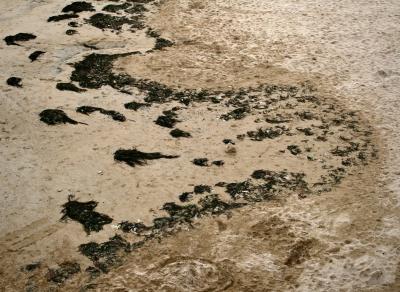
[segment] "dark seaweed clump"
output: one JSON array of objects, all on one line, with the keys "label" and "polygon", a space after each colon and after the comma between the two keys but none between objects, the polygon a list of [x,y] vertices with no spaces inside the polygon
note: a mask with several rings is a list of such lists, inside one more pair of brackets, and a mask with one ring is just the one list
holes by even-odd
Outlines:
[{"label": "dark seaweed clump", "polygon": [[88,115],[93,112],[97,111],[105,115],[111,116],[113,120],[122,122],[126,121],[126,117],[122,114],[116,111],[112,110],[106,110],[98,107],[86,106],[81,106],[76,109],[77,112],[80,113]]},{"label": "dark seaweed clump", "polygon": [[126,2],[122,4],[110,4],[105,6],[102,10],[107,12],[111,12],[114,13],[128,8],[131,7],[131,4],[127,2]]},{"label": "dark seaweed clump", "polygon": [[169,47],[174,45],[175,44],[171,41],[164,38],[158,37],[157,36],[156,41],[154,48],[156,50],[160,50],[166,47]]},{"label": "dark seaweed clump", "polygon": [[169,128],[173,128],[175,125],[175,124],[179,122],[178,118],[177,120],[177,115],[173,110],[169,110],[167,111],[163,111],[163,115],[160,116],[156,119],[155,123],[160,126]]},{"label": "dark seaweed clump", "polygon": [[79,85],[85,88],[97,89],[104,85],[108,85],[114,88],[119,90],[125,86],[134,84],[134,79],[127,75],[120,74],[118,75],[112,72],[112,62],[117,59],[117,58],[134,54],[138,54],[138,51],[133,53],[111,55],[93,53],[85,57],[85,59],[75,64],[74,65],[75,69],[72,73],[71,77],[71,81],[79,82]]},{"label": "dark seaweed clump", "polygon": [[118,226],[123,232],[130,233],[139,234],[144,231],[149,230],[149,226],[148,228],[145,224],[138,222],[140,223],[132,223],[128,221],[122,221]]},{"label": "dark seaweed clump", "polygon": [[68,202],[63,205],[62,213],[64,214],[61,220],[65,220],[69,218],[82,224],[85,230],[88,234],[93,231],[98,232],[103,229],[103,225],[109,224],[114,220],[107,215],[103,214],[93,211],[97,207],[98,203],[94,201],[83,202],[79,202],[70,198],[69,198]]},{"label": "dark seaweed clump", "polygon": [[222,160],[215,160],[217,161],[213,161],[212,164],[212,165],[221,166],[222,166],[226,163]]},{"label": "dark seaweed clump", "polygon": [[290,145],[286,148],[290,151],[290,153],[294,155],[298,155],[298,154],[302,153],[302,152],[299,146],[295,145]]},{"label": "dark seaweed clump", "polygon": [[79,124],[83,124],[85,123],[78,122],[70,118],[66,115],[64,111],[56,109],[45,109],[47,110],[43,110],[39,115],[41,121],[49,125],[66,124],[64,123],[76,124],[81,123]]},{"label": "dark seaweed clump", "polygon": [[198,166],[200,166],[204,167],[208,166],[208,158],[197,158],[193,160],[192,163]]},{"label": "dark seaweed clump", "polygon": [[73,35],[78,33],[78,31],[76,30],[70,29],[66,31],[66,35]]},{"label": "dark seaweed clump", "polygon": [[75,21],[72,21],[68,23],[68,26],[76,28],[77,27],[79,27],[79,23]]},{"label": "dark seaweed clump", "polygon": [[83,89],[82,89],[76,86],[75,84],[71,83],[57,83],[56,88],[61,91],[68,91],[79,92],[83,92],[87,90]]},{"label": "dark seaweed clump", "polygon": [[148,153],[142,152],[134,148],[135,149],[130,149],[126,150],[122,149],[118,150],[114,153],[114,158],[115,160],[127,163],[130,166],[134,167],[137,165],[143,165],[147,163],[147,160],[166,159],[172,159],[180,157],[176,155],[165,155],[158,152]]},{"label": "dark seaweed clump", "polygon": [[[148,10],[143,4],[139,3],[133,3],[133,6],[129,8],[126,9],[125,12],[131,14],[140,14],[138,15],[143,16],[143,12],[149,11]],[[140,2],[144,3],[149,2],[151,1],[130,1],[133,2]]]},{"label": "dark seaweed clump", "polygon": [[107,241],[101,244],[94,242],[90,242],[79,246],[79,251],[93,262],[96,268],[97,268],[104,272],[108,272],[111,267],[117,266],[121,263],[121,259],[119,255],[123,252],[131,252],[132,246],[128,242],[119,235],[116,235]]},{"label": "dark seaweed clump", "polygon": [[229,139],[223,139],[223,143],[227,145],[230,144],[235,145],[235,142],[233,140]]},{"label": "dark seaweed clump", "polygon": [[202,208],[201,211],[202,214],[206,214],[209,213],[215,215],[221,214],[229,210],[230,210],[242,207],[246,205],[246,203],[238,203],[234,202],[228,203],[220,199],[219,198],[217,194],[210,194],[199,200],[199,204],[200,204]]},{"label": "dark seaweed clump", "polygon": [[[162,210],[165,210],[169,216],[165,217],[158,217],[153,220],[153,225],[148,227],[140,223],[139,228],[134,229],[133,233],[140,235],[145,231],[146,239],[147,240],[157,235],[161,235],[169,232],[170,229],[180,224],[191,223],[193,219],[208,214],[219,214],[228,210],[241,207],[246,203],[227,202],[221,201],[216,193],[211,195],[208,195],[199,200],[199,205],[194,204],[180,205],[173,202],[168,202],[163,205]],[[132,232],[131,226],[136,226],[137,223],[130,223],[125,221],[118,226],[125,232]],[[180,201],[189,201],[191,193],[184,193],[185,197]]]},{"label": "dark seaweed clump", "polygon": [[76,14],[60,14],[62,15],[58,15],[49,17],[47,21],[50,22],[56,22],[68,19],[77,18],[80,16]]},{"label": "dark seaweed clump", "polygon": [[256,131],[248,131],[247,134],[250,139],[254,141],[262,141],[265,139],[273,139],[278,137],[286,133],[288,130],[286,127],[282,126],[274,126],[276,127],[266,128],[264,129],[260,128]]},{"label": "dark seaweed clump", "polygon": [[62,12],[67,13],[67,12],[78,13],[86,11],[95,11],[95,10],[92,4],[84,1],[77,1],[65,6],[62,10]]},{"label": "dark seaweed clump", "polygon": [[147,91],[147,95],[144,100],[149,103],[162,103],[167,101],[172,97],[174,93],[172,89],[166,86],[153,81],[145,82],[147,81],[140,81],[135,83],[135,84],[139,89]]},{"label": "dark seaweed clump", "polygon": [[128,109],[136,111],[141,108],[144,107],[148,107],[151,105],[147,103],[143,103],[132,101],[133,102],[125,103],[124,106],[127,110]]},{"label": "dark seaweed clump", "polygon": [[246,115],[246,114],[250,113],[250,108],[246,107],[239,107],[241,108],[237,108],[231,111],[226,114],[222,115],[221,118],[222,119],[226,121],[233,119],[238,120],[243,119]]},{"label": "dark seaweed clump", "polygon": [[59,265],[60,266],[56,269],[49,269],[49,270],[46,276],[47,276],[47,280],[56,283],[62,283],[66,281],[68,279],[75,274],[80,273],[81,269],[79,264],[75,262],[71,262],[67,261]]},{"label": "dark seaweed clump", "polygon": [[257,179],[261,179],[265,178],[268,172],[264,170],[257,170],[253,172],[251,176],[252,178]]},{"label": "dark seaweed clump", "polygon": [[197,194],[202,194],[206,192],[211,193],[212,189],[210,186],[206,185],[196,185],[194,188],[194,193]]},{"label": "dark seaweed clump", "polygon": [[43,51],[36,51],[32,53],[29,55],[29,59],[31,60],[31,62],[37,61],[36,60],[42,55],[46,53]]},{"label": "dark seaweed clump", "polygon": [[187,138],[191,137],[191,134],[188,132],[178,129],[173,129],[175,130],[170,131],[170,135],[175,138],[178,138],[183,137]]},{"label": "dark seaweed clump", "polygon": [[253,178],[257,179],[257,182],[250,180],[250,179],[242,182],[226,184],[226,192],[235,200],[240,198],[250,202],[258,202],[268,200],[274,197],[274,195],[286,190],[295,190],[306,193],[309,192],[308,184],[304,180],[305,175],[302,173],[292,173],[284,171],[278,172],[263,170],[258,170],[252,173]]},{"label": "dark seaweed clump", "polygon": [[22,83],[22,79],[18,77],[11,77],[6,80],[8,81],[6,81],[9,86],[12,86],[21,88],[22,86],[21,81]]},{"label": "dark seaweed clump", "polygon": [[163,205],[162,209],[166,211],[170,216],[171,217],[167,220],[175,224],[178,222],[191,222],[193,218],[200,216],[200,211],[197,205],[191,204],[182,206],[177,204],[173,202],[168,202]]},{"label": "dark seaweed clump", "polygon": [[34,39],[36,39],[36,36],[32,34],[28,33],[18,33],[18,34],[5,37],[4,40],[5,41],[7,45],[15,45],[20,46],[17,42],[33,40]]},{"label": "dark seaweed clump", "polygon": [[192,196],[190,195],[193,193],[189,192],[185,192],[181,194],[180,193],[179,197],[178,197],[181,202],[186,202],[190,200]]},{"label": "dark seaweed clump", "polygon": [[116,16],[108,14],[100,13],[98,13],[91,16],[88,21],[91,25],[100,29],[103,29],[120,30],[124,24],[129,24],[132,30],[133,29],[143,29],[144,25],[142,21],[138,17],[134,17],[128,18],[124,16]]}]

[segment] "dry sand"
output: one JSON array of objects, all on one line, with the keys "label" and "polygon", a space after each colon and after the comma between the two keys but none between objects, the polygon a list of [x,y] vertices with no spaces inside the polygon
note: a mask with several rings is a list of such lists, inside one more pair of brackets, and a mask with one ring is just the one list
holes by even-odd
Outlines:
[{"label": "dry sand", "polygon": [[[315,87],[317,96],[326,103],[347,111],[357,111],[362,129],[372,129],[371,147],[378,150],[378,159],[352,167],[342,182],[330,191],[301,198],[295,191],[275,200],[250,205],[225,215],[196,220],[192,227],[158,241],[148,241],[142,249],[125,256],[123,265],[91,281],[101,291],[400,291],[400,249],[399,128],[400,122],[397,97],[400,90],[400,22],[400,5],[398,1],[342,0],[333,2],[301,0],[271,1],[191,1],[167,0],[147,15],[146,23],[176,44],[159,51],[120,58],[114,63],[114,71],[159,82],[175,88],[233,90],[265,84],[298,85],[307,82]],[[230,155],[221,141],[257,128],[255,118],[264,116],[258,113],[236,121],[224,121],[218,118],[228,110],[220,104],[200,103],[179,112],[179,127],[194,135],[191,139],[173,139],[167,130],[153,123],[157,116],[178,103],[159,104],[137,112],[125,110],[122,104],[142,98],[140,94],[124,94],[108,86],[79,93],[56,90],[56,82],[67,82],[73,69],[69,64],[79,61],[93,51],[82,44],[97,46],[99,53],[145,52],[153,47],[154,40],[145,36],[144,30],[134,33],[124,30],[118,34],[86,25],[77,28],[79,34],[67,36],[68,21],[47,23],[48,16],[59,14],[68,1],[16,1],[0,3],[1,36],[25,32],[35,33],[37,39],[15,46],[0,45],[1,80],[16,76],[23,78],[23,88],[14,88],[1,83],[0,116],[0,189],[3,202],[0,207],[1,287],[4,291],[45,291],[53,289],[75,291],[89,282],[83,272],[61,285],[47,283],[46,270],[68,260],[79,261],[83,270],[92,263],[78,252],[78,245],[92,241],[101,242],[116,233],[116,224],[122,220],[141,220],[147,224],[164,212],[158,210],[165,202],[178,201],[177,196],[199,184],[213,185],[220,181],[234,182],[244,180],[256,169],[284,170],[306,173],[308,183],[314,183],[327,172],[322,163],[311,163],[304,153],[298,156],[280,152],[289,144],[301,144],[304,137],[297,135],[260,142],[245,140],[236,144],[237,155]],[[94,199],[100,203],[96,210],[112,217],[115,221],[98,233],[86,234],[76,221],[60,222],[61,208],[71,193],[82,201]],[[142,167],[133,168],[113,161],[114,150],[133,147],[143,150],[181,155],[177,160],[159,160]],[[308,142],[318,160],[325,159],[337,168],[341,161],[329,154],[329,149],[341,143],[339,136],[349,136],[356,141],[364,138],[347,129],[337,129],[327,143]],[[63,125],[51,127],[39,121],[38,113],[47,108],[61,108],[72,118],[90,125]],[[123,112],[129,120],[123,124],[99,114],[84,116],[74,111],[80,105],[94,105]],[[199,168],[189,162],[198,156],[225,160],[224,167]],[[30,274],[20,268],[35,261],[42,262],[39,270]],[[28,55],[35,50],[47,51],[38,61],[30,63]],[[310,126],[310,122],[296,120],[290,128]],[[111,1],[92,1],[98,10]],[[299,263],[287,264],[290,256],[298,257]],[[271,111],[285,114],[293,112],[276,108]],[[79,21],[92,14],[83,11]],[[323,108],[311,108],[323,116]],[[306,104],[302,110],[310,110]]]}]

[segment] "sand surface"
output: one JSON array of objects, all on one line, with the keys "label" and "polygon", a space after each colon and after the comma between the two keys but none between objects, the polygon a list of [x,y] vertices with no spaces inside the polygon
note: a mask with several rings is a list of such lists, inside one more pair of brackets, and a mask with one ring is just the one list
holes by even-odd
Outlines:
[{"label": "sand surface", "polygon": [[[334,2],[301,0],[271,1],[212,1],[166,0],[154,5],[150,2],[144,15],[145,29],[132,32],[126,24],[120,31],[102,30],[84,22],[96,12],[80,12],[79,18],[47,23],[47,17],[59,14],[70,1],[15,1],[0,2],[1,38],[21,32],[34,33],[37,38],[17,46],[0,45],[1,82],[0,113],[0,193],[2,200],[0,207],[1,291],[77,291],[83,287],[109,291],[400,291],[400,179],[400,122],[398,104],[400,88],[400,5],[398,1],[340,0]],[[264,169],[276,172],[304,173],[306,183],[312,186],[341,166],[345,158],[332,154],[334,147],[346,147],[351,142],[366,146],[347,157],[353,161],[345,170],[341,182],[324,184],[325,190],[313,186],[311,194],[298,189],[285,189],[275,197],[219,215],[202,216],[156,240],[148,240],[142,248],[123,255],[119,264],[92,280],[84,270],[95,263],[80,253],[77,247],[90,241],[103,242],[116,233],[133,242],[139,237],[121,232],[116,224],[124,220],[152,225],[152,219],[167,215],[161,208],[165,202],[179,203],[178,195],[202,184],[212,186],[212,192],[227,201],[232,199],[217,182],[240,182],[248,179],[254,170]],[[123,107],[126,102],[143,101],[147,94],[132,86],[119,90],[108,85],[78,93],[56,89],[57,82],[69,82],[74,63],[81,61],[90,54],[119,54],[137,51],[141,53],[122,57],[113,62],[113,74],[126,74],[136,79],[155,81],[177,90],[208,90],[224,101],[226,91],[239,92],[242,87],[251,98],[251,110],[244,118],[225,120],[220,117],[235,108],[222,102],[194,102],[186,106],[177,101],[155,103],[136,112]],[[95,210],[114,218],[101,232],[85,233],[81,224],[71,220],[61,222],[61,210],[71,194],[80,201],[96,200],[99,204]],[[146,165],[134,167],[113,160],[115,150],[133,148],[148,152],[163,152],[180,158],[149,161]],[[276,127],[265,120],[277,115],[291,117],[284,125],[289,130],[277,138],[254,142],[246,133],[262,127]],[[179,107],[177,128],[190,132],[191,138],[172,138],[169,130],[154,123],[157,117],[174,107]],[[39,120],[38,113],[47,108],[63,109],[72,119],[89,124],[49,126]],[[49,282],[48,272],[66,261],[78,262],[82,270],[62,283]],[[128,121],[120,123],[97,112],[87,116],[76,112],[76,107],[90,105],[124,113]],[[153,50],[155,39],[145,34],[148,26],[175,44],[160,50]],[[330,126],[326,141],[315,138],[323,133],[323,123],[332,123],[344,114],[347,123]],[[223,166],[198,167],[191,162],[194,158],[225,161]],[[278,84],[282,89],[264,99],[260,87]],[[9,87],[5,81],[12,76],[22,77],[23,88]],[[37,49],[47,52],[34,62],[30,62],[28,55]],[[112,1],[91,1],[97,12]],[[287,149],[287,145],[299,145],[302,152],[295,156]],[[25,265],[40,262],[38,269],[26,272]],[[316,96],[318,103],[298,101],[307,96]],[[309,137],[298,129],[312,128],[315,133]],[[312,112],[315,118],[301,118],[300,112]],[[300,88],[296,95],[291,96],[287,86]],[[236,145],[224,145],[222,139],[233,139]],[[66,24],[76,20],[80,27],[72,28]],[[77,29],[78,34],[66,35],[67,29]],[[193,204],[206,195],[193,195]],[[367,156],[365,162],[359,159],[360,150]]]}]

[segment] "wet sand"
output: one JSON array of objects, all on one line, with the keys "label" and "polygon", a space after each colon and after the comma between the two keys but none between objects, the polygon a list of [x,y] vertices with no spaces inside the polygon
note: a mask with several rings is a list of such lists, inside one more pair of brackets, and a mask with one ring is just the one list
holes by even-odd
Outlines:
[{"label": "wet sand", "polygon": [[[22,32],[35,34],[37,38],[9,47],[4,41],[0,48],[2,91],[0,107],[1,137],[0,154],[1,208],[1,288],[6,291],[75,291],[83,287],[106,291],[351,291],[399,291],[399,155],[397,95],[399,91],[399,4],[395,1],[363,1],[357,4],[343,0],[332,3],[321,1],[177,1],[173,0],[144,4],[149,11],[142,13],[143,29],[132,28],[137,22],[125,24],[120,30],[100,29],[84,22],[108,4],[122,4],[108,1],[92,1],[95,11],[78,12],[79,18],[47,23],[49,16],[58,15],[70,1],[16,1],[0,5],[3,12],[0,18],[2,38]],[[247,203],[244,207],[215,214],[207,210],[187,222],[179,222],[167,229],[154,229],[148,234],[127,234],[118,229],[118,223],[125,220],[153,226],[153,219],[169,215],[162,207],[166,202],[201,205],[201,199],[215,194],[226,202]],[[104,242],[117,233],[130,243],[146,239],[143,246],[128,253],[119,249],[117,264],[110,266],[108,273],[87,273],[87,267],[100,265],[79,251],[80,246],[89,242]],[[71,194],[80,202],[92,200],[99,202],[95,210],[114,219],[100,231],[88,233],[74,220],[60,221],[62,208]],[[74,82],[83,92],[59,91],[56,83],[71,81],[73,70],[91,54],[115,55],[140,51],[112,60],[112,71],[100,70],[90,83]],[[256,170],[274,171],[272,198],[261,192],[263,200],[255,200],[247,189],[236,198],[216,183],[261,182],[249,176]],[[114,161],[115,150],[134,148],[147,152],[163,152],[180,158],[153,160],[136,167]],[[204,99],[185,104],[178,97],[156,102],[147,100],[154,81],[175,93],[183,92],[192,99],[199,98],[200,89],[206,91]],[[48,108],[62,110],[74,120],[88,124],[49,126],[39,120],[39,113]],[[173,138],[169,129],[153,123],[162,113],[175,107],[178,121],[175,127],[191,133],[191,138]],[[97,112],[86,116],[75,111],[85,104],[117,111],[128,119],[123,123]],[[66,262],[78,263],[80,270],[59,283],[52,281],[48,271],[59,269]],[[288,127],[276,137],[256,141],[249,132],[278,126]],[[212,186],[211,194],[192,194],[190,203],[180,203],[179,194],[192,191],[196,185]],[[224,166],[199,167],[193,164],[192,159],[224,160]],[[174,44],[157,51],[157,37],[148,32],[149,27]],[[148,102],[150,106],[134,111],[123,106],[131,101]],[[305,187],[297,182],[292,189],[289,173],[304,174]],[[8,86],[5,81],[11,76],[22,77],[22,88]],[[245,108],[243,117],[224,119],[234,108]],[[27,57],[36,49],[46,52],[33,62]],[[278,125],[267,120],[277,116],[290,117]],[[341,154],[334,149],[348,149],[354,142],[360,148]],[[133,15],[122,10],[109,15],[120,17]],[[30,272],[24,266],[37,262],[41,264]],[[94,87],[104,76],[108,77],[101,88]],[[294,155],[289,145],[298,146],[301,152]],[[265,87],[276,85],[271,94],[265,94]],[[222,139],[233,139],[235,145],[225,145]],[[77,34],[67,35],[66,30],[76,29]],[[120,86],[121,75],[129,81]],[[78,28],[67,24],[76,20]],[[309,102],[310,95],[319,102]]]}]

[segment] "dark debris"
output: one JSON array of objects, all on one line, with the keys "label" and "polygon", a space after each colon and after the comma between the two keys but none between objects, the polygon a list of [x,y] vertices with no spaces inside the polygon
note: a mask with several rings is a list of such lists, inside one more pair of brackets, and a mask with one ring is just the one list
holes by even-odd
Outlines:
[{"label": "dark debris", "polygon": [[98,107],[88,106],[81,106],[76,109],[76,110],[79,114],[80,113],[88,115],[96,111],[100,112],[102,114],[110,116],[113,120],[117,121],[122,122],[126,121],[126,117],[122,114],[116,111],[112,110],[106,110]]},{"label": "dark debris", "polygon": [[109,224],[114,220],[107,215],[99,213],[93,210],[97,207],[98,203],[94,201],[83,202],[79,202],[70,198],[69,198],[68,202],[63,205],[62,213],[64,214],[61,220],[71,219],[78,222],[82,224],[87,234],[93,231],[98,232],[103,229],[103,225]]},{"label": "dark debris", "polygon": [[15,45],[20,46],[17,42],[23,42],[31,40],[36,39],[36,36],[30,33],[18,33],[18,34],[5,37],[4,40],[5,41],[7,45]]},{"label": "dark debris", "polygon": [[141,108],[145,107],[149,107],[152,105],[148,103],[143,103],[132,101],[133,102],[125,103],[124,106],[127,110],[128,109],[136,111]]},{"label": "dark debris", "polygon": [[141,166],[146,164],[147,160],[166,159],[172,159],[180,157],[176,155],[165,155],[158,152],[148,153],[142,152],[134,148],[132,149],[125,150],[123,149],[117,150],[114,155],[115,160],[127,163],[130,166],[134,167],[137,165]]},{"label": "dark debris", "polygon": [[77,1],[65,6],[62,10],[62,12],[66,13],[70,12],[74,13],[78,13],[86,11],[90,12],[95,10],[92,4],[88,2],[82,1]]},{"label": "dark debris", "polygon": [[6,83],[10,86],[22,88],[22,83],[21,85],[22,79],[18,77],[11,77],[7,79]]},{"label": "dark debris", "polygon": [[175,138],[180,138],[182,137],[187,138],[191,137],[191,134],[190,133],[176,128],[171,131],[170,130],[170,135]]},{"label": "dark debris", "polygon": [[76,14],[60,14],[62,15],[58,15],[49,17],[47,21],[50,22],[57,22],[68,19],[77,18],[80,16]]},{"label": "dark debris", "polygon": [[56,88],[61,91],[67,91],[80,92],[84,92],[87,90],[77,87],[75,84],[71,83],[57,83]]},{"label": "dark debris", "polygon": [[84,123],[78,122],[68,117],[64,111],[57,109],[45,109],[47,110],[43,110],[39,115],[41,121],[49,125],[55,125],[68,123],[73,124],[86,124]]},{"label": "dark debris", "polygon": [[193,160],[192,163],[198,166],[200,166],[204,167],[209,166],[208,163],[208,159],[206,158],[197,158]]},{"label": "dark debris", "polygon": [[32,62],[36,61],[41,55],[45,54],[45,52],[43,51],[37,50],[39,51],[36,51],[30,54],[29,57],[29,58],[31,61]]}]

